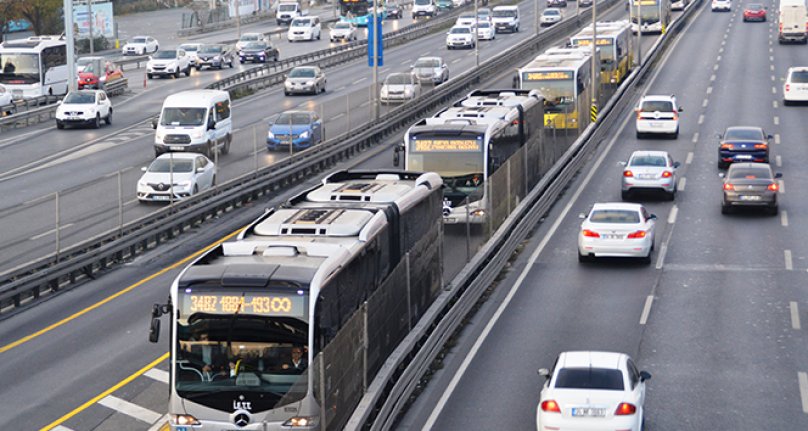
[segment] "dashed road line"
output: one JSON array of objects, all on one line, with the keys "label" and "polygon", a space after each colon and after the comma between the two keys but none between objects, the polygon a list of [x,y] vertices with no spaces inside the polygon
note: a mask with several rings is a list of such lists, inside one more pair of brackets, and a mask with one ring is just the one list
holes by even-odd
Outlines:
[{"label": "dashed road line", "polygon": [[774,109],[778,108],[779,104],[778,106],[778,101],[774,100],[773,102],[772,100],[772,105]]},{"label": "dashed road line", "polygon": [[682,177],[679,181],[677,187],[678,191],[683,191],[685,190],[686,182],[686,177]]},{"label": "dashed road line", "polygon": [[799,387],[802,405],[802,409],[804,413],[808,414],[808,374],[805,372],[799,372],[798,377]]},{"label": "dashed road line", "polygon": [[798,303],[794,301],[790,301],[790,310],[792,329],[799,330],[801,329],[801,325],[800,320],[798,308]]},{"label": "dashed road line", "polygon": [[[699,132],[695,132],[693,136],[692,141],[693,143],[697,143],[698,141],[699,136]],[[689,155],[693,153],[691,151],[688,156],[692,162],[692,156]]]},{"label": "dashed road line", "polygon": [[776,79],[774,75],[771,75],[770,77],[772,82],[773,80],[773,83]]},{"label": "dashed road line", "polygon": [[717,61],[720,62],[722,58],[722,56],[720,55],[717,56]]},{"label": "dashed road line", "polygon": [[[692,152],[688,152],[685,163],[689,165],[690,164],[691,164],[694,158],[694,153]],[[694,136],[694,142],[698,141],[697,140],[698,134],[697,132]]]},{"label": "dashed road line", "polygon": [[782,167],[782,157],[779,155],[778,154],[775,158],[776,166],[778,167]]},{"label": "dashed road line", "polygon": [[646,299],[646,301],[642,311],[640,321],[640,325],[644,325],[647,323],[650,312],[654,299],[653,295],[648,295]]},{"label": "dashed road line", "polygon": [[108,396],[98,401],[98,404],[109,408],[131,417],[150,424],[154,423],[160,419],[162,415],[158,413],[109,394]]},{"label": "dashed road line", "polygon": [[332,117],[331,118],[329,121],[333,121],[338,119],[346,115],[344,114],[346,113],[340,113]]},{"label": "dashed road line", "polygon": [[773,119],[773,121],[775,125],[779,125],[779,116],[774,116]]},{"label": "dashed road line", "polygon": [[781,142],[780,134],[775,134],[774,136],[775,144],[779,145]]},{"label": "dashed road line", "polygon": [[157,368],[153,368],[144,373],[144,375],[153,379],[160,382],[167,384],[169,383],[169,373],[166,371]]},{"label": "dashed road line", "polygon": [[452,64],[455,64],[461,61],[463,59],[461,58],[457,58],[451,61]]},{"label": "dashed road line", "polygon": [[772,86],[772,93],[775,94],[776,94],[776,87]]},{"label": "dashed road line", "polygon": [[[47,236],[55,234],[56,230],[55,228],[54,228],[34,236],[30,237],[29,240],[35,241]],[[59,228],[60,232],[67,228],[71,227],[75,224],[71,223],[67,223],[69,224],[61,225]]]},{"label": "dashed road line", "polygon": [[712,85],[711,87],[710,85],[707,89],[706,93],[708,94],[708,95],[712,93],[713,89]]},{"label": "dashed road line", "polygon": [[779,188],[779,192],[780,194],[784,194],[785,192],[784,180],[778,180]]},{"label": "dashed road line", "polygon": [[711,74],[710,80],[711,82],[715,81],[716,77],[716,76],[714,73],[712,76]]},{"label": "dashed road line", "polygon": [[664,260],[666,255],[667,249],[667,244],[663,243],[660,248],[660,250],[657,261],[655,267],[657,269],[661,269],[664,265]]},{"label": "dashed road line", "polygon": [[769,57],[770,61],[774,62],[772,61],[774,61],[774,57],[772,56]]},{"label": "dashed road line", "polygon": [[715,64],[713,68],[714,71],[717,71],[718,70],[720,66],[719,64]]},{"label": "dashed road line", "polygon": [[351,84],[355,85],[358,84],[367,79],[367,77],[363,77],[359,79],[352,82],[354,83]]},{"label": "dashed road line", "polygon": [[783,210],[780,211],[781,219],[781,225],[784,227],[788,227],[789,221],[788,223],[788,218],[787,211]]},{"label": "dashed road line", "polygon": [[703,124],[704,120],[704,115],[699,115],[698,122],[699,125]]},{"label": "dashed road line", "polygon": [[675,224],[678,213],[678,206],[674,204],[670,212],[667,220],[668,224]]},{"label": "dashed road line", "polygon": [[703,101],[702,107],[707,107],[707,106],[709,102],[709,101],[706,97]]},{"label": "dashed road line", "polygon": [[775,69],[774,65],[770,65],[770,70],[772,71],[776,70]]},{"label": "dashed road line", "polygon": [[793,270],[793,263],[791,250],[784,250],[785,269],[788,270]]}]

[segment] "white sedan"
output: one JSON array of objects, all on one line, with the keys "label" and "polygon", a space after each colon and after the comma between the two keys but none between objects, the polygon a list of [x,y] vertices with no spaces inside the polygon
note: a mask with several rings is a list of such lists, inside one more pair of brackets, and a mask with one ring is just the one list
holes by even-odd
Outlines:
[{"label": "white sedan", "polygon": [[159,47],[158,41],[152,37],[148,36],[135,36],[133,39],[125,44],[122,49],[122,55],[145,55],[145,54],[158,51]]},{"label": "white sedan", "polygon": [[562,352],[558,357],[552,370],[540,369],[539,374],[546,378],[540,397],[536,419],[538,431],[571,429],[584,430],[623,430],[640,431],[643,427],[645,391],[646,381],[652,377],[648,372],[638,370],[632,359],[624,353],[588,351]]},{"label": "white sedan", "polygon": [[477,29],[478,37],[479,40],[494,40],[496,36],[495,27],[490,21],[486,20],[485,21],[481,20]]},{"label": "white sedan", "polygon": [[563,14],[559,8],[546,8],[542,13],[540,17],[540,26],[550,26],[559,22],[563,20]]},{"label": "white sedan", "polygon": [[637,257],[642,259],[644,263],[650,263],[652,251],[654,247],[655,227],[656,215],[648,213],[647,209],[641,204],[629,203],[596,203],[588,214],[579,215],[583,220],[578,236],[578,257],[580,262],[585,262],[594,257]]},{"label": "white sedan", "polygon": [[11,108],[13,101],[12,93],[6,89],[3,85],[0,85],[0,108],[7,107],[6,109],[0,111],[0,115],[6,114],[10,114],[17,108]]},{"label": "white sedan", "polygon": [[357,40],[357,28],[352,24],[348,22],[337,22],[331,27],[330,32],[329,38],[332,43],[339,41],[353,41]]},{"label": "white sedan", "polygon": [[55,115],[56,124],[58,129],[62,129],[67,125],[89,125],[95,128],[100,128],[102,119],[109,125],[112,121],[113,108],[109,98],[103,90],[78,90],[70,92],[66,95],[57,108]]},{"label": "white sedan", "polygon": [[165,153],[156,158],[149,166],[141,168],[144,173],[137,184],[137,197],[140,202],[161,201],[172,201],[172,191],[174,200],[181,200],[213,187],[216,180],[216,169],[214,163],[202,154],[187,152],[189,153]]}]

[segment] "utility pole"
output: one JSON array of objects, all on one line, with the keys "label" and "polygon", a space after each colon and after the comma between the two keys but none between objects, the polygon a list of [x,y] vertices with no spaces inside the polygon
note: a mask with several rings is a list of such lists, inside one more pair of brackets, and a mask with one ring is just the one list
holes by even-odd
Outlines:
[{"label": "utility pole", "polygon": [[92,1],[94,0],[87,0],[87,10],[88,32],[90,55],[94,54],[93,22]]},{"label": "utility pole", "polygon": [[478,4],[479,0],[475,0],[474,5],[475,20],[474,37],[475,59],[476,63],[476,67],[480,67],[479,66],[479,25]]},{"label": "utility pole", "polygon": [[236,4],[235,5],[236,14],[237,34],[237,35],[240,40],[241,35],[240,24],[240,0],[234,0]]},{"label": "utility pole", "polygon": [[540,7],[539,0],[535,0],[535,21],[536,35],[538,35],[540,31]]},{"label": "utility pole", "polygon": [[599,61],[596,61],[597,57],[597,0],[593,0],[592,11],[592,55],[591,59],[592,67],[592,86],[590,114],[592,122],[597,121],[598,109],[597,103],[598,101],[598,92],[600,77],[600,66]]},{"label": "utility pole", "polygon": [[75,51],[74,24],[73,19],[73,0],[63,0],[63,10],[66,44],[66,49],[68,69],[68,91],[72,91],[76,89],[77,80],[75,62],[76,64]]},{"label": "utility pole", "polygon": [[640,0],[632,0],[636,5],[636,12],[638,25],[637,32],[637,67],[641,66],[642,62],[641,33],[642,35],[642,15],[641,11],[642,7]]},{"label": "utility pole", "polygon": [[372,43],[373,45],[372,80],[373,89],[372,93],[373,113],[373,119],[378,119],[378,106],[377,102],[378,92],[378,70],[379,48],[379,42],[381,38],[379,32],[380,29],[378,25],[378,0],[373,0],[373,12],[372,17],[373,33],[372,31],[373,39]]}]

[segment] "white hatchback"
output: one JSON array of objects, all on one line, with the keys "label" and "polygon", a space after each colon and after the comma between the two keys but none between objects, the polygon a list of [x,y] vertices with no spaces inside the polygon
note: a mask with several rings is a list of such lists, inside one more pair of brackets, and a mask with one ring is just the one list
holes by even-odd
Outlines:
[{"label": "white hatchback", "polygon": [[536,417],[537,429],[541,431],[574,429],[579,430],[623,430],[640,431],[643,427],[646,381],[652,377],[648,372],[638,370],[633,360],[627,354],[612,352],[588,351],[562,352],[558,357],[552,370],[540,369],[539,374],[547,379],[541,391]]},{"label": "white hatchback", "polygon": [[656,216],[649,213],[643,205],[634,203],[596,203],[588,214],[579,214],[583,220],[578,235],[578,258],[580,262],[585,262],[594,257],[634,257],[641,258],[644,263],[650,263],[654,245]]},{"label": "white hatchback", "polygon": [[731,11],[731,9],[732,5],[730,0],[712,0],[711,7],[711,11]]},{"label": "white hatchback", "polygon": [[315,16],[313,17],[305,17],[295,18],[291,23],[287,34],[287,38],[289,42],[305,40],[310,41],[319,40],[321,37],[321,24],[319,18]]},{"label": "white hatchback", "polygon": [[62,129],[68,125],[89,125],[94,128],[100,128],[102,119],[109,125],[112,121],[113,108],[109,98],[103,90],[79,90],[72,91],[66,95],[57,108],[55,115],[56,124],[58,129]]},{"label": "white hatchback", "polygon": [[496,34],[494,25],[488,20],[484,20],[486,21],[481,20],[477,29],[478,36],[478,40],[493,40],[496,38]]},{"label": "white hatchback", "polygon": [[783,97],[784,105],[789,105],[793,102],[808,102],[808,67],[792,67],[788,69],[785,83],[783,87]]},{"label": "white hatchback", "polygon": [[137,184],[137,197],[140,202],[180,200],[186,198],[213,187],[216,180],[216,169],[214,163],[202,154],[190,153],[166,153],[159,156],[147,167],[142,168],[144,173]]},{"label": "white hatchback", "polygon": [[674,139],[678,138],[679,128],[679,113],[684,110],[677,105],[676,96],[653,95],[643,96],[635,110],[636,116],[636,132],[637,138],[642,138],[649,134],[659,134],[671,136]]}]

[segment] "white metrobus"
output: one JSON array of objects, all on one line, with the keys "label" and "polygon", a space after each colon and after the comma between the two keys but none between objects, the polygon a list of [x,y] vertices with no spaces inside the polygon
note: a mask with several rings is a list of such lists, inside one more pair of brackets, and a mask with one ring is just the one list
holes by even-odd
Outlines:
[{"label": "white metrobus", "polygon": [[631,3],[631,9],[630,14],[632,25],[632,32],[636,34],[640,26],[642,33],[658,33],[663,34],[666,32],[671,20],[671,0],[629,0]]},{"label": "white metrobus", "polygon": [[58,36],[34,36],[26,39],[12,40],[0,44],[0,82],[12,95],[13,99],[34,98],[47,95],[62,95],[68,92],[68,74],[66,48],[65,40]]}]

